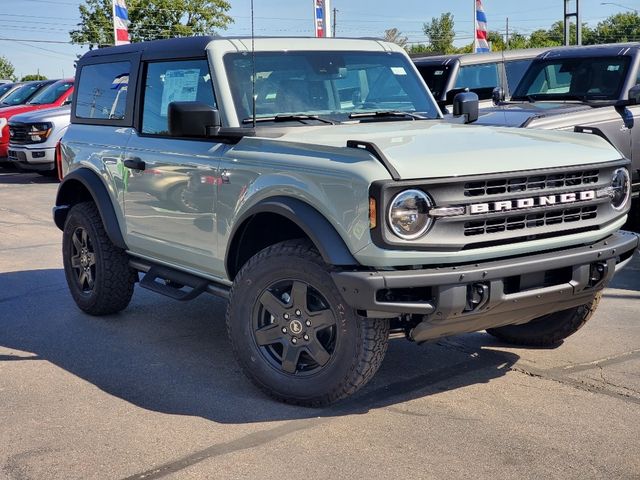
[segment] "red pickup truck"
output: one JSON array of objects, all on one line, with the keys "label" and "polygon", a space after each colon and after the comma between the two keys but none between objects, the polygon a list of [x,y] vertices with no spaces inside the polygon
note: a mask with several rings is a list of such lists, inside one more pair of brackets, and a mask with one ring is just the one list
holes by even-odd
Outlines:
[{"label": "red pickup truck", "polygon": [[28,112],[66,105],[71,103],[73,91],[74,79],[64,79],[53,83],[36,95],[29,101],[25,104],[0,108],[0,162],[6,162],[7,153],[9,142],[9,130],[8,123],[9,119],[15,115]]}]

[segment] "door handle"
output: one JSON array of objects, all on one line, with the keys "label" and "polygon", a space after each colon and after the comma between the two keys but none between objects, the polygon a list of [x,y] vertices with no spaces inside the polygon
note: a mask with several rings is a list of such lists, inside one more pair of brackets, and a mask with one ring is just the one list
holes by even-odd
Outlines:
[{"label": "door handle", "polygon": [[125,160],[124,161],[124,166],[131,169],[138,170],[145,170],[146,165],[144,161],[137,157],[133,157]]}]

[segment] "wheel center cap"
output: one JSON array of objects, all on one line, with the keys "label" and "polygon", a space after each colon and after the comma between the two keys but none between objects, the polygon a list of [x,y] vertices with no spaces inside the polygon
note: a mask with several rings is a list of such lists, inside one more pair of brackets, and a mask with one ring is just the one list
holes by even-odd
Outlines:
[{"label": "wheel center cap", "polygon": [[297,334],[301,333],[303,329],[302,323],[300,321],[296,320],[292,320],[289,325],[289,329],[292,333]]}]

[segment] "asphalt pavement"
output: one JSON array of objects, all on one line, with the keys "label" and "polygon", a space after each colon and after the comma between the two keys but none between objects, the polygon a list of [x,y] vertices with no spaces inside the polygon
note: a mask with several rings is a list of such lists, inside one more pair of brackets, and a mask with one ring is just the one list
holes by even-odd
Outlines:
[{"label": "asphalt pavement", "polygon": [[61,262],[61,234],[52,223],[50,211],[58,184],[38,175],[0,169],[0,479],[290,479],[387,479],[499,478],[640,479],[640,259],[637,255],[606,291],[598,312],[586,326],[556,349],[511,348],[480,332],[419,346],[400,339],[392,341],[381,370],[369,385],[348,401],[320,411],[275,403],[257,391],[241,373],[232,356],[224,328],[225,302],[207,295],[185,304],[137,288],[130,308],[116,315],[96,319],[79,312],[68,293]]}]

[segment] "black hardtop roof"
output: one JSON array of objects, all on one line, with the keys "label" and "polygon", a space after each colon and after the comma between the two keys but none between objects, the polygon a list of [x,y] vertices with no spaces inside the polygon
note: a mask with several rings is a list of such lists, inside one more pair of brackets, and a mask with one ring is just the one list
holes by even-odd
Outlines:
[{"label": "black hardtop roof", "polygon": [[551,49],[537,58],[543,60],[559,58],[559,59],[568,58],[606,57],[611,56],[631,55],[636,56],[640,50],[640,42],[635,42],[631,43],[605,44],[600,45],[580,46],[562,47]]},{"label": "black hardtop roof", "polygon": [[107,47],[89,51],[82,57],[81,62],[91,59],[108,55],[112,55],[136,53],[141,53],[153,55],[160,54],[169,57],[179,57],[202,56],[207,45],[212,41],[222,37],[210,36],[196,36],[192,37],[184,37],[133,43],[125,45]]},{"label": "black hardtop roof", "polygon": [[547,50],[546,48],[537,48],[533,49],[520,49],[500,51],[476,54],[455,54],[431,56],[425,56],[411,55],[412,61],[418,65],[445,65],[454,61],[459,61],[461,65],[471,65],[475,64],[488,63],[505,60],[532,59],[536,57]]}]

